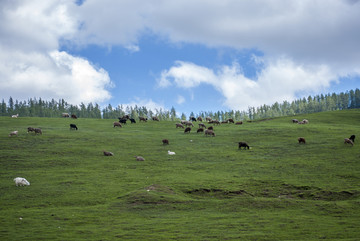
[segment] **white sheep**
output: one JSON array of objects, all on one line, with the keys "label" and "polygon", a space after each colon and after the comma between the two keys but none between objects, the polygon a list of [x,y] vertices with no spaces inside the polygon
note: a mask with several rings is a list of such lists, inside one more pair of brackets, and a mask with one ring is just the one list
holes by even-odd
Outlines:
[{"label": "white sheep", "polygon": [[13,135],[18,136],[18,131],[13,131],[8,135],[11,136],[15,136]]},{"label": "white sheep", "polygon": [[175,155],[177,153],[173,152],[170,152],[172,151],[168,150],[168,155]]},{"label": "white sheep", "polygon": [[20,177],[16,177],[15,179],[14,177],[14,181],[16,185],[16,186],[20,186],[29,185],[31,184],[24,178]]}]

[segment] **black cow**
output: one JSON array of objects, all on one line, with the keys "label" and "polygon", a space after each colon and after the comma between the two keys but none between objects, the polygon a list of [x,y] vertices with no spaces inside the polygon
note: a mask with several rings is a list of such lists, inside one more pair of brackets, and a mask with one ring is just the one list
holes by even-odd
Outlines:
[{"label": "black cow", "polygon": [[74,124],[70,124],[70,130],[74,129],[77,130],[78,130],[78,127]]},{"label": "black cow", "polygon": [[119,118],[119,122],[123,124],[126,124],[127,120],[126,118]]},{"label": "black cow", "polygon": [[240,146],[237,148],[241,149],[241,147],[244,147],[245,150],[246,148],[249,149],[250,148],[248,144],[245,142],[238,142],[238,146]]},{"label": "black cow", "polygon": [[136,123],[135,119],[131,118],[130,119],[131,123]]},{"label": "black cow", "polygon": [[355,142],[355,135],[350,135],[352,136],[348,139],[352,140],[352,142]]}]

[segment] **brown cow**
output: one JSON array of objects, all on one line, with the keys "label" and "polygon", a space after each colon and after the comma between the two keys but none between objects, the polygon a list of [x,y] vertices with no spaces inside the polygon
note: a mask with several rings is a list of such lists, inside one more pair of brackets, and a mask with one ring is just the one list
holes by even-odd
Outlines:
[{"label": "brown cow", "polygon": [[42,130],[39,128],[35,128],[34,130],[35,134],[42,134]]},{"label": "brown cow", "polygon": [[122,128],[122,126],[120,122],[114,122],[113,125],[113,127],[118,127]]},{"label": "brown cow", "polygon": [[159,121],[159,118],[157,117],[152,117],[152,120],[155,121]]},{"label": "brown cow", "polygon": [[77,117],[74,113],[73,115],[72,113],[71,118],[76,119],[77,119]]},{"label": "brown cow", "polygon": [[301,144],[301,143],[305,144],[306,142],[305,138],[301,137],[299,138],[298,139],[298,143]]},{"label": "brown cow", "polygon": [[169,140],[167,139],[163,139],[162,142],[164,144],[169,144]]},{"label": "brown cow", "polygon": [[142,121],[147,122],[147,118],[143,117],[139,117],[139,121]]},{"label": "brown cow", "polygon": [[345,144],[351,144],[353,147],[354,143],[352,142],[353,141],[348,138],[345,138],[344,141]]},{"label": "brown cow", "polygon": [[178,123],[176,124],[176,128],[184,128],[184,126],[182,124]]},{"label": "brown cow", "polygon": [[203,128],[199,128],[197,131],[197,133],[204,132],[204,129]]},{"label": "brown cow", "polygon": [[236,125],[242,125],[244,123],[241,121],[239,121],[234,124]]},{"label": "brown cow", "polygon": [[216,135],[213,130],[211,130],[207,129],[206,131],[205,129],[205,136],[211,135],[211,136],[215,137]]},{"label": "brown cow", "polygon": [[115,154],[111,153],[113,152],[103,151],[104,155],[107,156],[112,156]]}]

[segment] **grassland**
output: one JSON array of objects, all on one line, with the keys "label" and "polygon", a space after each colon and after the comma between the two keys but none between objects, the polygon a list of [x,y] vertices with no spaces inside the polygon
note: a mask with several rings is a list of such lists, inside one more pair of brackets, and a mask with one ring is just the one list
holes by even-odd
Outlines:
[{"label": "grassland", "polygon": [[[122,128],[112,128],[113,120],[94,119],[22,118],[0,117],[0,240],[324,240],[359,240],[360,232],[360,110],[347,110],[304,115],[294,117],[300,120],[306,118],[311,122],[307,125],[292,124],[290,117],[258,121],[241,125],[225,124],[215,128],[216,137],[206,137],[193,131],[189,134],[184,134],[182,129],[175,129],[175,122],[153,122],[129,124]],[[16,187],[12,179],[19,176],[30,180],[31,186]],[[26,134],[28,126],[43,128],[43,135]],[[353,134],[358,136],[354,146],[344,145],[343,140]],[[251,146],[251,150],[238,150],[238,141],[246,141]],[[80,130],[69,131],[69,123],[75,123]],[[304,145],[297,143],[297,137],[304,137],[308,142]],[[19,137],[8,137],[9,132],[19,130]],[[115,156],[109,157],[103,155],[102,150],[112,151]],[[134,155],[142,155],[146,160],[142,162],[135,160]],[[165,138],[169,139],[170,145],[164,146],[161,141]],[[167,155],[168,150],[176,152],[174,156]]]}]

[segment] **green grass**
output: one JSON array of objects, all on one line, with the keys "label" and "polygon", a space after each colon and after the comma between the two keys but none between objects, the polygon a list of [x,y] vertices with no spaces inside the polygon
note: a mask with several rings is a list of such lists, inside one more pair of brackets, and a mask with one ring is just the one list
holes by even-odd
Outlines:
[{"label": "green grass", "polygon": [[[184,134],[182,129],[175,129],[175,122],[153,122],[129,124],[122,128],[112,128],[113,120],[37,118],[0,117],[0,240],[232,240],[358,240],[360,235],[360,151],[357,139],[354,146],[344,145],[343,139],[353,134],[360,138],[360,109],[295,116],[300,120],[306,118],[311,122],[307,125],[292,124],[291,116],[247,123],[240,126],[224,124],[215,127],[216,137],[206,137],[196,133],[195,127],[190,134]],[[16,187],[12,179],[19,176],[26,178],[32,185],[23,187]],[[26,134],[28,126],[43,128],[43,135]],[[251,150],[238,150],[238,141],[246,141],[251,146]],[[69,123],[76,123],[79,131],[69,131]],[[104,157],[102,150],[113,151],[114,157]],[[304,137],[308,142],[304,145],[297,143],[297,137]],[[9,132],[19,130],[19,137],[8,137]],[[165,147],[160,141],[165,138],[169,139],[170,145]],[[142,162],[136,161],[135,155],[142,155],[146,160]],[[167,156],[167,150],[176,151],[176,156]]]}]

